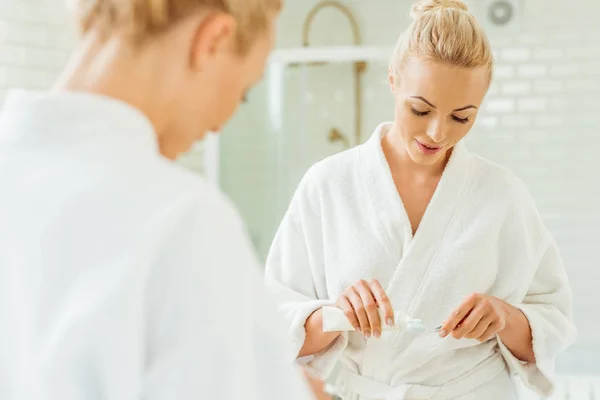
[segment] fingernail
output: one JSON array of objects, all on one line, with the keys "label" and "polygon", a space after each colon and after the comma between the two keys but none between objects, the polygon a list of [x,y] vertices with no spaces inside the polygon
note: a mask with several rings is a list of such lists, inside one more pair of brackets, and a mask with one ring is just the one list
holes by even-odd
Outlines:
[{"label": "fingernail", "polygon": [[376,338],[380,338],[381,334],[379,331],[376,331],[375,330],[374,335]]},{"label": "fingernail", "polygon": [[391,327],[394,326],[394,320],[392,318],[388,318],[387,321],[387,325]]},{"label": "fingernail", "polygon": [[371,334],[370,331],[366,330],[364,334],[367,339],[370,338]]},{"label": "fingernail", "polygon": [[355,327],[356,331],[360,333],[362,333],[362,331],[360,327]]},{"label": "fingernail", "polygon": [[442,330],[439,332],[439,336],[443,338],[444,337],[447,335],[447,331],[446,330]]}]

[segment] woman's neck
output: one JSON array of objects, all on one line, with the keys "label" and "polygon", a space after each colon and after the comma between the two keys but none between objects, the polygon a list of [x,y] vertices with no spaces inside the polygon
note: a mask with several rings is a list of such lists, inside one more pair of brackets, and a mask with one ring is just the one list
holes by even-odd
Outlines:
[{"label": "woman's neck", "polygon": [[102,95],[120,100],[138,109],[148,117],[157,130],[163,125],[155,112],[157,108],[151,100],[157,97],[152,94],[153,87],[147,83],[152,81],[152,69],[146,67],[150,60],[144,60],[142,54],[134,54],[120,39],[111,39],[104,41],[94,35],[89,35],[82,40],[80,45],[73,54],[63,72],[53,86],[53,90],[83,91]]},{"label": "woman's neck", "polygon": [[161,63],[161,57],[150,48],[143,51],[135,51],[121,39],[117,38],[103,40],[93,35],[88,35],[73,54],[62,74],[53,86],[53,90],[83,91],[97,94],[120,100],[139,110],[148,118],[155,130],[161,153],[169,158],[174,158],[171,149],[171,136],[169,107],[171,100],[164,88],[169,86],[168,79],[175,74],[168,70],[165,64]]}]

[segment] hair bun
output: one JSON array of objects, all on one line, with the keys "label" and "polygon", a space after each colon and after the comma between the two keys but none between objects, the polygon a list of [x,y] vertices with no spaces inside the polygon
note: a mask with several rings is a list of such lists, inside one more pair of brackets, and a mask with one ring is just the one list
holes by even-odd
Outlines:
[{"label": "hair bun", "polygon": [[416,20],[420,19],[422,16],[429,12],[441,9],[454,9],[464,11],[468,11],[468,7],[463,1],[459,0],[420,0],[414,4],[411,10],[410,14],[413,19]]}]

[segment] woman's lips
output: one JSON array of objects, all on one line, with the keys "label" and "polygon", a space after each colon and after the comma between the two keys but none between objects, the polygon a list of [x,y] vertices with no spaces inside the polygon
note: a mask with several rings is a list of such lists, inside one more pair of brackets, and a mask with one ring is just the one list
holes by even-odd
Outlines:
[{"label": "woman's lips", "polygon": [[435,154],[440,151],[442,147],[425,144],[415,139],[417,144],[419,148],[424,154],[431,155]]}]

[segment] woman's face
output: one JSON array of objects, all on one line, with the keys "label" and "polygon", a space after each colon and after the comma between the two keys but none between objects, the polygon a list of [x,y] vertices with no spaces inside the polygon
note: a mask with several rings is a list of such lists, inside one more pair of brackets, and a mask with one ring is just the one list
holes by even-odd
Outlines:
[{"label": "woman's face", "polygon": [[472,127],[489,86],[489,70],[485,68],[462,69],[444,64],[411,59],[402,70],[399,83],[390,75],[390,83],[395,96],[395,132],[399,135],[409,157],[418,165],[433,165],[444,160],[449,150],[466,136]]},{"label": "woman's face", "polygon": [[167,129],[159,139],[161,143],[161,153],[170,158],[174,158],[178,155],[189,150],[195,141],[202,139],[208,131],[218,132],[233,115],[240,103],[245,97],[250,88],[260,81],[266,66],[266,62],[274,44],[274,19],[264,34],[257,38],[248,51],[242,54],[236,50],[235,22],[229,16],[221,15],[202,21],[192,35],[174,33],[172,45],[183,47],[185,51],[177,52],[186,65],[175,72],[176,78],[166,80],[172,83],[165,91],[169,100],[164,102],[166,106],[161,112],[165,115]]}]

